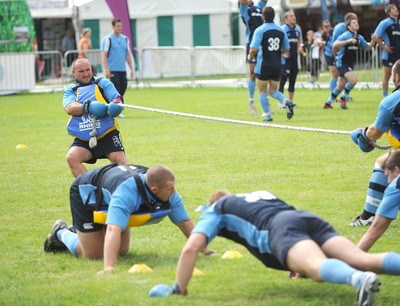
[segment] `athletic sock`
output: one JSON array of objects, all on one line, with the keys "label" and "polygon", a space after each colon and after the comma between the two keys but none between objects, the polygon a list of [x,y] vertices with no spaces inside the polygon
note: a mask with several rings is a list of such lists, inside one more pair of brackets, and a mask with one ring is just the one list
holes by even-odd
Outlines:
[{"label": "athletic sock", "polygon": [[344,90],[344,94],[347,98],[349,96],[351,89],[352,91],[353,85],[349,82],[348,81],[345,85]]},{"label": "athletic sock", "polygon": [[271,94],[274,99],[278,100],[282,103],[285,104],[284,101],[288,99],[285,98],[285,95],[281,92],[277,90],[275,91]]},{"label": "athletic sock", "polygon": [[369,219],[370,217],[375,216],[375,213],[367,212],[369,211],[364,210],[362,214],[361,213],[361,218],[365,220]]},{"label": "athletic sock", "polygon": [[262,107],[264,113],[269,113],[270,111],[268,95],[265,93],[261,94],[259,94],[259,100]]},{"label": "athletic sock", "polygon": [[350,284],[357,288],[359,288],[364,277],[364,273],[366,273],[361,271],[357,271],[351,275],[350,280]]},{"label": "athletic sock", "polygon": [[68,249],[75,257],[78,257],[77,248],[79,243],[79,239],[77,234],[70,231],[66,228],[62,228],[64,229],[60,229],[57,233],[57,237]]},{"label": "athletic sock", "polygon": [[382,263],[382,267],[385,273],[392,275],[400,275],[400,254],[398,253],[393,252],[389,252],[384,258]]},{"label": "athletic sock", "polygon": [[387,177],[379,164],[375,163],[373,171],[370,178],[370,181],[367,193],[366,202],[365,200],[364,210],[373,214],[375,214],[378,207],[383,197],[384,192],[388,184],[387,181]]},{"label": "athletic sock", "polygon": [[355,273],[359,271],[350,266],[346,263],[340,260],[332,258],[328,258],[322,263],[320,267],[320,276],[322,280],[333,283],[348,284],[352,284],[351,280],[351,276]]},{"label": "athletic sock", "polygon": [[329,104],[336,100],[337,96],[341,93],[340,92],[336,87],[331,91],[331,96],[329,98],[327,102]]},{"label": "athletic sock", "polygon": [[254,96],[254,92],[255,92],[256,85],[255,81],[248,79],[248,92],[249,100],[253,100]]},{"label": "athletic sock", "polygon": [[330,83],[329,84],[331,93],[336,87],[337,85],[337,79],[330,79]]},{"label": "athletic sock", "polygon": [[388,90],[383,90],[382,93],[384,98],[388,96]]}]

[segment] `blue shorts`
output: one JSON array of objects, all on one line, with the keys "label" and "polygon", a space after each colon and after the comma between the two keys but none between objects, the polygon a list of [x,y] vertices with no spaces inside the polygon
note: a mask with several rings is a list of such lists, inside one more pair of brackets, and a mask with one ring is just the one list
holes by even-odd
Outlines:
[{"label": "blue shorts", "polygon": [[339,76],[341,77],[345,77],[345,74],[348,72],[353,71],[353,66],[347,65],[342,65],[341,67],[337,67],[337,68],[339,72]]},{"label": "blue shorts", "polygon": [[325,55],[326,62],[328,66],[336,66],[335,62],[334,57]]},{"label": "blue shorts", "polygon": [[98,159],[102,159],[107,158],[106,155],[113,152],[124,151],[121,139],[119,134],[120,134],[118,130],[113,130],[106,135],[102,138],[97,141],[97,146],[93,148],[89,148],[89,141],[85,141],[78,138],[75,138],[73,142],[70,147],[79,146],[77,147],[82,147],[88,150],[93,154],[93,158],[84,162],[90,164],[95,164]]},{"label": "blue shorts", "polygon": [[309,212],[300,210],[291,210],[278,213],[271,221],[269,225],[269,244],[272,255],[278,260],[282,267],[274,267],[289,271],[286,261],[287,254],[290,248],[300,241],[305,240],[312,240],[317,243],[320,247],[328,240],[333,237],[340,235],[330,224],[319,217]]}]

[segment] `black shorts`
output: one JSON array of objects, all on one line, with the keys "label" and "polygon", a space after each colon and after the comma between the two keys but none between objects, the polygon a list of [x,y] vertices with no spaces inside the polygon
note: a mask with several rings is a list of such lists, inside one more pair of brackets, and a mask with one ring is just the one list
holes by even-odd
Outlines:
[{"label": "black shorts", "polygon": [[70,204],[72,217],[73,227],[82,232],[92,232],[101,230],[106,226],[102,224],[98,224],[94,223],[93,216],[93,212],[95,209],[95,205],[85,205],[82,200],[79,190],[79,185],[82,184],[82,180],[85,181],[86,179],[85,172],[76,178],[71,187],[70,192]]},{"label": "black shorts", "polygon": [[353,71],[353,66],[347,65],[345,64],[340,67],[337,67],[337,68],[339,72],[339,76],[341,77],[345,77],[345,74],[350,71]]},{"label": "black shorts", "polygon": [[262,74],[255,74],[255,77],[260,80],[263,81],[268,81],[270,80],[279,82],[281,76],[279,72],[278,74],[274,73],[262,72]]},{"label": "black shorts", "polygon": [[331,225],[319,217],[307,211],[290,210],[279,213],[274,217],[270,223],[269,230],[269,244],[272,255],[279,261],[283,269],[288,270],[286,260],[289,249],[299,241],[311,239],[321,246],[329,239],[340,234],[331,226]]},{"label": "black shorts", "polygon": [[106,155],[113,152],[117,152],[121,151],[125,153],[120,136],[119,130],[113,130],[106,135],[102,138],[97,140],[97,146],[93,148],[89,148],[89,141],[85,141],[78,138],[75,138],[73,142],[70,147],[74,147],[75,146],[84,148],[88,150],[93,154],[93,158],[84,162],[90,164],[95,164],[98,159],[102,159],[107,158]]},{"label": "black shorts", "polygon": [[382,60],[382,65],[385,67],[393,67],[393,66],[395,62],[396,61],[386,60]]},{"label": "black shorts", "polygon": [[336,66],[335,59],[334,61],[334,57],[325,55],[325,59],[326,59],[327,66]]}]

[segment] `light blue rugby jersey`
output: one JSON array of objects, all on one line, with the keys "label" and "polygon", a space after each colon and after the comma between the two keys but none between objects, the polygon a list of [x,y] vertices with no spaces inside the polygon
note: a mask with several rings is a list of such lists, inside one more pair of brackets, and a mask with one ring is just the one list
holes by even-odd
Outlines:
[{"label": "light blue rugby jersey", "polygon": [[341,22],[334,27],[332,35],[332,46],[335,41],[336,41],[338,37],[348,30],[344,22]]},{"label": "light blue rugby jersey", "polygon": [[[115,87],[109,80],[103,78],[98,82],[98,86],[102,88],[104,97],[108,101],[112,101],[116,99],[116,98],[120,96]],[[73,84],[69,84],[65,89],[63,93],[63,106],[64,108],[70,104],[76,101],[76,97],[77,91],[73,89],[79,85],[79,83],[75,82]],[[88,100],[92,101],[96,101],[94,88],[91,93],[86,96],[83,96],[82,99],[79,99],[79,102],[84,102]],[[94,80],[100,79],[95,76],[90,84],[94,84]],[[88,86],[87,84],[82,86]]]},{"label": "light blue rugby jersey", "polygon": [[244,22],[246,26],[246,43],[248,44],[251,42],[252,36],[256,28],[263,23],[262,12],[263,7],[264,9],[265,3],[265,2],[260,0],[257,4],[255,4],[253,8],[250,8],[249,5],[244,5],[240,4],[239,7],[239,11],[240,15]]},{"label": "light blue rugby jersey", "polygon": [[327,56],[332,57],[333,55],[332,46],[336,39],[342,34],[347,31],[347,29],[344,22],[337,24],[333,29],[328,41],[327,41],[325,46],[324,49],[324,54]]},{"label": "light blue rugby jersey", "polygon": [[396,219],[400,208],[400,176],[396,177],[387,187],[384,192],[383,198],[377,209],[376,214],[392,220]]},{"label": "light blue rugby jersey", "polygon": [[400,90],[396,89],[393,93],[383,99],[380,103],[378,113],[374,122],[375,127],[383,132],[387,132],[391,128],[393,124],[400,125],[400,117],[396,118],[394,114],[395,108],[399,105],[400,101]]},{"label": "light blue rugby jersey", "polygon": [[[286,33],[289,43],[290,47],[290,51],[289,58],[292,59],[297,60],[298,54],[298,42],[302,37],[301,30],[296,24],[292,29],[289,25],[285,24],[281,26],[281,29]],[[281,63],[284,64],[286,63],[286,58],[283,56],[281,56]]]},{"label": "light blue rugby jersey", "polygon": [[255,73],[260,74],[261,72],[261,67],[268,63],[270,61],[275,63],[281,59],[281,54],[282,50],[289,50],[290,46],[287,34],[283,31],[281,27],[277,25],[273,22],[268,22],[257,28],[254,33],[250,48],[258,49],[256,65],[254,71]]},{"label": "light blue rugby jersey", "polygon": [[289,206],[277,197],[267,191],[258,191],[245,194],[229,195],[222,198],[209,207],[202,215],[199,220],[192,233],[200,233],[206,235],[209,244],[217,235],[234,241],[244,246],[255,256],[267,266],[271,263],[270,260],[271,251],[269,247],[269,234],[268,225],[273,216],[283,211],[290,210],[294,210],[293,206]]},{"label": "light blue rugby jersey", "polygon": [[[104,176],[103,187],[103,205],[108,205],[108,212],[106,224],[115,224],[119,226],[123,229],[126,229],[129,219],[131,214],[138,211],[141,203],[143,202],[134,179],[127,170],[122,167],[117,166],[107,171]],[[169,198],[170,208],[171,212],[168,216],[173,223],[179,223],[190,218],[184,206],[181,196],[176,192]],[[97,187],[90,182],[96,180],[98,172],[103,168],[99,168],[92,171],[85,172],[83,175],[88,176],[82,182],[87,181],[88,183],[79,185],[79,190],[81,198],[84,204],[90,193],[90,199],[89,204],[96,204],[96,198],[93,191]],[[148,199],[158,202],[146,188],[145,189]],[[144,184],[146,175],[139,172],[139,174]]]},{"label": "light blue rugby jersey", "polygon": [[[112,32],[103,38],[101,45],[101,51],[108,51],[108,59],[107,59],[110,72],[111,71],[122,72],[126,71],[126,63],[125,65],[126,57],[126,52],[130,51],[129,40],[126,35],[121,34],[116,37]],[[110,46],[110,40],[111,38],[111,49]]]},{"label": "light blue rugby jersey", "polygon": [[[340,48],[336,55],[336,66],[338,67],[342,67],[342,65],[346,65],[353,66],[355,62],[356,58],[356,54],[359,49],[364,49],[368,48],[368,44],[362,35],[358,34],[357,34],[356,38],[357,40],[357,44],[348,44]],[[354,38],[354,33],[350,31],[346,31],[346,32],[339,36],[336,41],[345,41],[349,39]]]},{"label": "light blue rugby jersey", "polygon": [[[396,58],[396,59],[400,58],[400,20],[396,21],[392,18],[388,17],[380,22],[374,32],[378,37],[382,39],[387,46],[393,46],[393,50],[392,57]],[[389,60],[389,54],[386,50],[382,50],[381,59],[384,60]]]},{"label": "light blue rugby jersey", "polygon": [[333,55],[332,51],[333,39],[333,30],[332,30],[328,39],[326,42],[325,46],[324,47],[324,54],[327,56],[332,57]]}]

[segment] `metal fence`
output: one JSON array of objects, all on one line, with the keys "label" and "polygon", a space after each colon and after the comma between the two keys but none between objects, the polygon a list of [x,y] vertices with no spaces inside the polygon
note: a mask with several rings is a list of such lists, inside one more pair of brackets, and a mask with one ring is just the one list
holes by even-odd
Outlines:
[{"label": "metal fence", "polygon": [[[245,62],[245,48],[241,46],[227,46],[219,47],[147,47],[137,52],[135,80],[130,80],[130,87],[140,84],[149,86],[155,82],[168,80],[177,84],[184,82],[192,86],[200,85],[203,80],[231,80],[245,86],[248,73],[248,66]],[[72,81],[71,68],[71,61],[79,55],[76,49],[63,54],[58,51],[43,51],[27,53],[0,53],[0,92],[26,90],[46,91],[53,90],[61,90]],[[380,57],[381,48],[377,47],[369,52],[362,51],[358,53],[355,67],[360,85],[379,86],[382,78],[382,69]],[[301,70],[297,84],[314,83],[322,84],[329,82],[327,70],[322,53],[320,53],[321,69],[314,73],[306,67],[308,58],[304,63],[300,60]],[[100,50],[85,51],[85,56],[90,60],[97,76],[103,76]]]},{"label": "metal fence", "polygon": [[[370,51],[360,50],[357,53],[354,68],[358,77],[359,88],[363,85],[368,84],[375,87],[379,86],[383,76],[382,72],[381,49],[378,45]],[[326,78],[321,78],[321,74],[327,73],[327,67],[322,48],[320,49],[316,57],[316,53],[309,52],[306,57],[300,56],[299,59],[301,70],[306,81],[314,85],[326,82]]]}]

